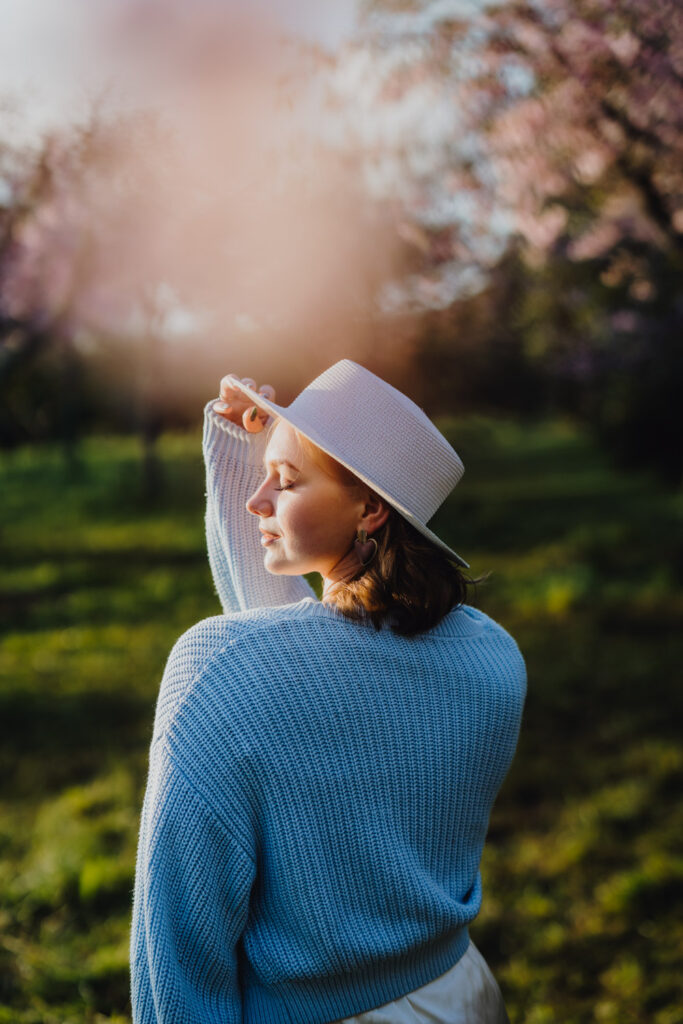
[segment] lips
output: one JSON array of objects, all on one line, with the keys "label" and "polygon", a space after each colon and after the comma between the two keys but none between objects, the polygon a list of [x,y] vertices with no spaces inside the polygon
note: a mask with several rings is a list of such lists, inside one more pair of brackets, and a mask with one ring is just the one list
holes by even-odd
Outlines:
[{"label": "lips", "polygon": [[271,533],[260,528],[259,527],[261,535],[261,545],[265,547],[273,543],[277,539],[279,538],[279,535]]}]

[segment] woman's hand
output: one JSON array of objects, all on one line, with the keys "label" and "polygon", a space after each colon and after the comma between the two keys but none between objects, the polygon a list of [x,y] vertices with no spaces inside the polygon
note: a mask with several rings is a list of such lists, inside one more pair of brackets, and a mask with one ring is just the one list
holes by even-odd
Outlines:
[{"label": "woman's hand", "polygon": [[[214,403],[212,408],[219,415],[238,425],[242,426],[249,432],[254,433],[262,431],[266,425],[269,417],[267,412],[249,401],[248,397],[233,383],[238,379],[235,374],[228,374],[221,379],[219,391],[220,400]],[[250,378],[241,378],[241,382],[255,390],[266,399],[273,401],[275,397],[275,390],[271,385],[265,384],[258,388],[254,380]]]}]

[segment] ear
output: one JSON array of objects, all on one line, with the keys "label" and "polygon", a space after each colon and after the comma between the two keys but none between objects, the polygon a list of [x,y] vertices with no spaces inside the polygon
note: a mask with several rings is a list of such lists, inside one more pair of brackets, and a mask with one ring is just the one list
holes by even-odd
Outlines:
[{"label": "ear", "polygon": [[386,522],[389,516],[390,510],[388,505],[383,499],[376,495],[369,493],[366,499],[361,520],[358,525],[358,529],[365,529],[370,536]]}]

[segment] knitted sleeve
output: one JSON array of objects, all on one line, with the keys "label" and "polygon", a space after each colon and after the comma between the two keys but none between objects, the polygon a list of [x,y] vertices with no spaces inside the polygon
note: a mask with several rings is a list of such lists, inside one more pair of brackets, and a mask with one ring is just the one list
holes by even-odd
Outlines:
[{"label": "knitted sleeve", "polygon": [[162,740],[155,748],[156,763],[143,807],[131,933],[131,998],[134,1024],[242,1024],[243,1019],[236,945],[246,924],[250,891],[255,874],[253,862],[179,769]]},{"label": "knitted sleeve", "polygon": [[261,607],[269,607],[295,603],[306,597],[317,597],[303,577],[270,574],[264,567],[257,521],[246,509],[245,504],[263,478],[263,458],[266,444],[265,433],[251,434],[212,411],[214,399],[205,406],[203,448],[206,471],[206,531],[209,560],[215,586],[225,614]]}]

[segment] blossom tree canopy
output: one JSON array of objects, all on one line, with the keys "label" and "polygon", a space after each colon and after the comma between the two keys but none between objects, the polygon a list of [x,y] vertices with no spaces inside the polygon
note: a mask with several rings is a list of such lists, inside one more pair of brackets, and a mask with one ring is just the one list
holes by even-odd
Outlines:
[{"label": "blossom tree canopy", "polygon": [[[265,339],[283,331],[301,339],[301,345],[367,346],[363,318],[371,303],[373,282],[387,274],[396,247],[381,214],[363,194],[350,156],[324,149],[316,135],[320,102],[315,81],[330,59],[315,43],[284,37],[262,15],[236,6],[201,5],[190,15],[184,3],[172,3],[124,5],[110,42],[108,60],[114,65],[118,50],[127,78],[102,92],[88,121],[45,137],[26,160],[7,208],[7,243],[0,254],[4,314],[31,326],[59,321],[63,329],[120,335],[144,329],[145,311],[158,302],[159,288],[216,338],[236,337],[247,323]],[[17,216],[20,190],[30,190],[32,163],[45,169],[43,190],[25,215]]]},{"label": "blossom tree canopy", "polygon": [[[537,263],[562,240],[569,258],[582,261],[614,249],[619,240],[680,251],[683,235],[683,10],[672,0],[552,0],[546,3],[473,3],[451,0],[396,5],[376,1],[368,5],[364,34],[340,57],[335,85],[342,96],[356,95],[361,110],[346,108],[346,132],[365,147],[367,181],[375,195],[392,198],[405,212],[401,235],[423,254],[420,271],[409,287],[415,300],[442,307],[484,286],[487,273],[513,238],[521,239],[531,260]],[[625,261],[615,253],[614,280]],[[645,295],[647,282],[635,285]]]},{"label": "blossom tree canopy", "polygon": [[9,323],[56,324],[65,333],[139,335],[178,326],[237,352],[244,340],[280,373],[293,363],[343,355],[399,357],[399,325],[412,318],[414,337],[429,323],[439,334],[437,368],[462,348],[463,322],[471,346],[503,332],[527,363],[586,386],[572,402],[584,411],[604,391],[613,403],[599,414],[612,424],[629,420],[635,399],[627,387],[607,388],[608,372],[636,379],[677,380],[669,339],[680,332],[679,286],[683,245],[683,13],[675,0],[403,0],[366,0],[358,29],[334,51],[290,33],[267,16],[268,0],[256,5],[128,1],[102,7],[107,68],[119,71],[90,119],[71,132],[54,132],[30,158],[5,151],[0,169],[0,305]]}]

